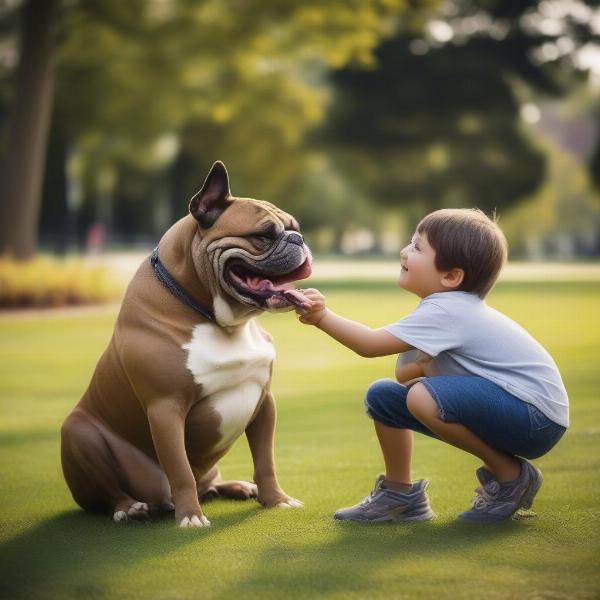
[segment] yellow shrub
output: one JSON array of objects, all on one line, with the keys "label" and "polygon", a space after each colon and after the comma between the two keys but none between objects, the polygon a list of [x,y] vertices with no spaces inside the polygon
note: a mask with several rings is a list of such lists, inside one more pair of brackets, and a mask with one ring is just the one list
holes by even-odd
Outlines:
[{"label": "yellow shrub", "polygon": [[0,308],[19,307],[49,307],[95,303],[118,299],[123,291],[120,284],[111,280],[104,267],[87,265],[83,259],[73,259],[65,261],[44,257],[37,257],[28,261],[17,261],[8,257],[0,257]]}]

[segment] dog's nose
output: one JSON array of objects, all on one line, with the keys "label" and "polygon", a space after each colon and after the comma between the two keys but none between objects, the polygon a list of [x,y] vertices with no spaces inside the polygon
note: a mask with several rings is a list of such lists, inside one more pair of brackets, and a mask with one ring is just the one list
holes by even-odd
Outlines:
[{"label": "dog's nose", "polygon": [[299,233],[295,232],[292,232],[288,233],[286,241],[290,243],[293,243],[297,245],[301,246],[305,243],[304,242],[303,236]]}]

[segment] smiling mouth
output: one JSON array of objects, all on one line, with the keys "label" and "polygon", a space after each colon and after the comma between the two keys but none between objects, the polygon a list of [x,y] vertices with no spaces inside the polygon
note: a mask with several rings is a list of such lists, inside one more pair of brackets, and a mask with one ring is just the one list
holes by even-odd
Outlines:
[{"label": "smiling mouth", "polygon": [[268,274],[258,272],[242,261],[231,261],[227,268],[227,279],[230,284],[240,296],[248,298],[257,304],[266,308],[283,308],[294,306],[303,309],[310,307],[310,301],[298,290],[294,288],[293,282],[308,278],[312,271],[311,260],[308,256],[301,265],[288,273],[278,274]]}]

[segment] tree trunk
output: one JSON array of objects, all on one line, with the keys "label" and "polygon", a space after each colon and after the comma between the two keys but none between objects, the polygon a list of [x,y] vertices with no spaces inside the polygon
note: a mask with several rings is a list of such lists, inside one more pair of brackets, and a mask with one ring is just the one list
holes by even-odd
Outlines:
[{"label": "tree trunk", "polygon": [[0,253],[11,253],[16,259],[28,259],[35,253],[37,244],[37,232],[40,208],[45,154],[54,90],[54,31],[60,0],[27,0],[21,11],[21,56],[18,69],[16,101],[10,120],[6,153],[0,172]]},{"label": "tree trunk", "polygon": [[68,251],[70,242],[74,241],[73,230],[74,220],[73,209],[69,205],[67,197],[67,172],[68,146],[64,134],[53,123],[50,129],[47,144],[43,184],[41,195],[42,200],[38,230],[38,246],[63,255]]}]

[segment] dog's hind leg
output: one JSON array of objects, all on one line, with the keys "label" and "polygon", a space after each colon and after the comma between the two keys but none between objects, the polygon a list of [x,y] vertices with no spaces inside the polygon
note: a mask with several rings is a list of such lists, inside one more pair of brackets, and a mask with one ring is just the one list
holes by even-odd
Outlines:
[{"label": "dog's hind leg", "polygon": [[251,482],[232,480],[222,480],[218,467],[215,464],[198,482],[198,493],[200,500],[207,500],[212,498],[219,497],[240,500],[244,500],[257,497],[257,485]]},{"label": "dog's hind leg", "polygon": [[81,409],[76,409],[63,424],[61,432],[62,437],[61,456],[64,476],[75,500],[85,510],[105,512],[111,512],[115,521],[134,519],[143,519],[148,516],[149,506],[168,510],[172,509],[169,486],[165,476],[158,464],[154,462],[141,451],[109,430]]}]

